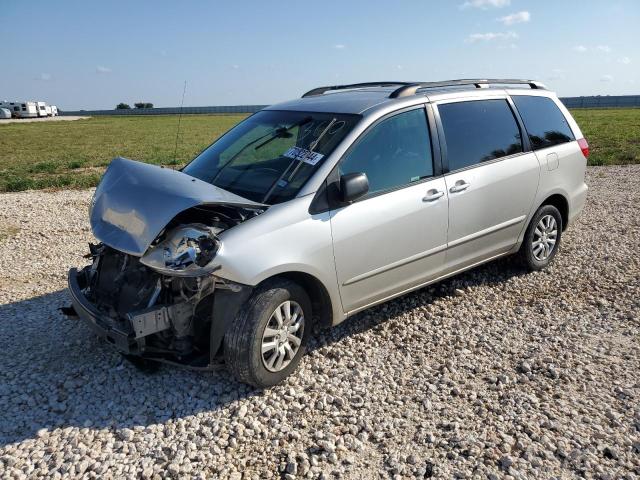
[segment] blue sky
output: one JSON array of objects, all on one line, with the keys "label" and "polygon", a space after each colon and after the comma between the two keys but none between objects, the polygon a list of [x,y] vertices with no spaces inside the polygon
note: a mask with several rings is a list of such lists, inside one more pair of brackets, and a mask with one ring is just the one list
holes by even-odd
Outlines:
[{"label": "blue sky", "polygon": [[307,2],[209,1],[22,1],[0,0],[0,54],[4,60],[0,81],[0,100],[43,100],[65,109],[113,108],[119,102],[147,101],[159,106],[179,106],[184,80],[187,84],[185,105],[267,104],[293,98],[314,86],[376,80],[432,80],[472,77],[508,77],[540,79],[562,96],[602,94],[640,94],[640,0],[589,1],[461,0],[380,2],[376,0]]}]

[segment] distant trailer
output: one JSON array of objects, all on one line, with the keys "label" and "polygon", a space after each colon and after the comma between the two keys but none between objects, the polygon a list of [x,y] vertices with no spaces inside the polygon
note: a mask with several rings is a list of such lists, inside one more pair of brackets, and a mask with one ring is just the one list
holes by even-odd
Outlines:
[{"label": "distant trailer", "polygon": [[34,102],[24,101],[26,102],[11,102],[5,101],[0,103],[0,108],[5,108],[10,110],[14,118],[31,118],[38,117],[38,111],[37,104]]},{"label": "distant trailer", "polygon": [[51,112],[51,116],[57,116],[59,115],[58,111],[57,106],[53,105],[50,106]]},{"label": "distant trailer", "polygon": [[12,114],[10,110],[6,108],[2,107],[0,107],[0,119],[10,119],[12,118]]},{"label": "distant trailer", "polygon": [[46,102],[36,102],[37,108],[37,112],[39,117],[45,117],[50,116],[50,108],[48,114],[47,110],[48,106],[47,108]]}]

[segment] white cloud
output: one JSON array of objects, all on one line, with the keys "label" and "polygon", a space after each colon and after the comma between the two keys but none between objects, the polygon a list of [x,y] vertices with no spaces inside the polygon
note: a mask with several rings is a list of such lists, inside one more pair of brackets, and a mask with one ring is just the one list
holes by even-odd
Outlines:
[{"label": "white cloud", "polygon": [[625,56],[618,59],[618,62],[625,65],[629,65],[631,63],[631,59],[629,57]]},{"label": "white cloud", "polygon": [[615,79],[614,78],[613,76],[609,74],[604,74],[600,79],[601,82],[611,82]]},{"label": "white cloud", "polygon": [[106,67],[104,66],[98,65],[96,68],[96,73],[101,74],[107,74],[112,72],[111,68]]},{"label": "white cloud", "polygon": [[510,5],[510,0],[468,0],[460,6],[461,9],[472,8],[488,9],[489,8],[501,8]]},{"label": "white cloud", "polygon": [[338,49],[344,49],[347,47],[343,44],[335,44],[333,47],[333,48]]},{"label": "white cloud", "polygon": [[52,75],[49,73],[41,73],[37,79],[43,81],[48,81],[52,79]]},{"label": "white cloud", "polygon": [[529,22],[531,17],[528,11],[519,12],[504,16],[497,19],[498,21],[502,22],[505,26],[509,26],[520,23],[524,23]]},{"label": "white cloud", "polygon": [[403,70],[404,66],[403,68],[403,65],[396,65],[396,69],[399,70]]},{"label": "white cloud", "polygon": [[578,45],[573,48],[573,50],[580,53],[584,53],[587,52],[588,48],[583,45]]},{"label": "white cloud", "polygon": [[467,42],[473,43],[481,41],[508,40],[513,39],[517,39],[518,35],[514,32],[510,31],[508,32],[496,32],[478,33],[470,34],[467,38]]},{"label": "white cloud", "polygon": [[598,45],[596,48],[596,50],[601,51],[599,52],[610,53],[611,52],[611,48],[609,46],[605,45]]},{"label": "white cloud", "polygon": [[236,70],[240,68],[241,67],[237,64],[233,64],[232,67],[232,69],[236,69]]}]

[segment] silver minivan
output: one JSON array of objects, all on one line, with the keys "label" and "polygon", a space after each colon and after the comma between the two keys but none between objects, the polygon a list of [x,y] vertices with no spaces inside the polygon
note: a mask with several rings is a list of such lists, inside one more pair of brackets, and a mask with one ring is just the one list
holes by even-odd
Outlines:
[{"label": "silver minivan", "polygon": [[235,126],[179,171],[119,158],[112,161],[96,190],[90,206],[90,224],[98,243],[90,245],[90,266],[70,270],[68,279],[73,306],[65,312],[83,318],[98,334],[138,365],[148,366],[151,360],[204,369],[215,368],[223,358],[229,371],[240,380],[262,388],[277,384],[294,371],[303,356],[313,325],[331,326],[362,310],[502,256],[516,254],[530,271],[545,268],[558,252],[562,233],[583,208],[587,190],[584,180],[588,145],[576,123],[556,95],[534,80],[478,79],[422,83],[383,82],[316,88],[299,99],[265,108]]}]

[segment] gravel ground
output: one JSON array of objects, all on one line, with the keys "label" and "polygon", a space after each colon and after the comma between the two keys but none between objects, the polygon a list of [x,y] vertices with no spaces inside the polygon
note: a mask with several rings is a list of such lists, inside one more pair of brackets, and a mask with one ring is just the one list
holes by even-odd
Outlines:
[{"label": "gravel ground", "polygon": [[337,328],[318,332],[300,369],[283,385],[261,393],[236,382],[224,371],[203,374],[166,366],[152,375],[141,373],[92,336],[82,323],[65,319],[56,309],[67,304],[64,276],[69,265],[81,265],[91,235],[86,218],[90,191],[32,192],[0,195],[0,343],[0,478],[305,478],[575,478],[640,478],[640,165],[626,167],[597,167],[588,169],[589,197],[585,211],[563,238],[562,251],[549,271],[526,275],[509,260],[499,261],[355,316]]}]

